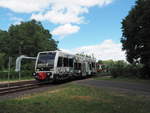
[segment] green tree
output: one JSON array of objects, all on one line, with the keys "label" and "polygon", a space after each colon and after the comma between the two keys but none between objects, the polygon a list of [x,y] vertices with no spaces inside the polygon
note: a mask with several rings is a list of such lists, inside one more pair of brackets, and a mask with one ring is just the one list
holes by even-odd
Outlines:
[{"label": "green tree", "polygon": [[98,60],[97,64],[98,63],[99,64],[103,64],[103,61],[102,60]]},{"label": "green tree", "polygon": [[102,63],[109,67],[112,67],[114,65],[115,61],[111,60],[106,60],[101,62],[104,62]]},{"label": "green tree", "polygon": [[21,24],[19,25],[11,25],[8,31],[9,35],[9,46],[11,47],[9,53],[10,56],[17,56],[22,54],[30,56],[36,56],[38,52],[43,51],[47,51],[56,50],[57,48],[57,43],[53,38],[52,40],[52,36],[48,30],[44,29],[44,28],[41,23],[34,20],[32,20],[28,22],[21,22]]},{"label": "green tree", "polygon": [[8,41],[9,37],[8,33],[9,32],[0,30],[0,53],[8,53],[10,47],[8,46],[9,42],[9,39]]},{"label": "green tree", "polygon": [[144,76],[148,76],[150,77],[150,41],[150,0],[137,0],[136,3],[135,7],[133,7],[131,11],[130,11],[128,15],[122,22],[122,26],[123,36],[121,39],[122,44],[123,46],[123,50],[125,50],[126,51],[127,59],[130,63],[135,64],[136,64],[140,63],[144,65],[143,68]]},{"label": "green tree", "polygon": [[4,69],[5,61],[4,59],[5,55],[4,53],[0,53],[0,68],[1,70]]},{"label": "green tree", "polygon": [[17,58],[19,55],[36,56],[38,52],[42,51],[46,51],[57,50],[57,46],[58,42],[53,39],[52,40],[52,36],[48,30],[44,29],[44,28],[41,23],[34,20],[30,20],[32,21],[25,22],[21,22],[21,24],[19,25],[11,25],[8,30],[8,31],[9,32],[0,30],[0,64],[0,68],[4,67],[6,68],[8,64],[8,60],[9,56],[13,57],[13,65],[15,65],[16,56]]},{"label": "green tree", "polygon": [[10,46],[9,48],[9,36],[7,31],[4,31],[0,30],[0,69],[2,69],[6,67],[7,66],[7,62],[9,50]]}]

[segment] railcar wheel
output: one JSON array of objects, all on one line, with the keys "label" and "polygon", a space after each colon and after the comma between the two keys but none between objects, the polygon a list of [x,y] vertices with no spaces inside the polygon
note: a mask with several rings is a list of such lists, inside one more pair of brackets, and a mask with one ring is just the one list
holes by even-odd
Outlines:
[{"label": "railcar wheel", "polygon": [[58,75],[54,75],[52,83],[53,82],[54,83],[58,83],[59,79],[58,80]]}]

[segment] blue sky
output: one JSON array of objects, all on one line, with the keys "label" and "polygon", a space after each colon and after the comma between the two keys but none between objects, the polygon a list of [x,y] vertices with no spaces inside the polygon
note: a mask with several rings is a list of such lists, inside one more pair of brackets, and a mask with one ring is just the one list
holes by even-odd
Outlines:
[{"label": "blue sky", "polygon": [[[66,49],[69,47],[74,48],[80,46],[86,45],[90,45],[97,44],[107,39],[111,39],[114,41],[119,43],[122,35],[121,28],[121,22],[124,17],[127,16],[128,12],[134,4],[135,3],[134,0],[115,0],[117,1],[109,5],[102,7],[94,7],[90,9],[88,14],[85,14],[86,19],[88,22],[88,24],[84,24],[80,25],[81,28],[79,32],[73,35],[67,37],[63,40],[60,41],[60,47],[64,47]],[[69,44],[65,45],[66,41]],[[77,43],[69,43],[72,42],[72,41]]]},{"label": "blue sky", "polygon": [[125,55],[121,48],[120,39],[122,35],[121,28],[121,20],[127,16],[128,12],[135,4],[135,0],[78,0],[80,1],[72,0],[15,0],[0,0],[0,29],[4,30],[8,30],[9,26],[12,24],[18,24],[22,21],[27,21],[33,19],[35,19],[42,22],[43,26],[47,29],[51,31],[54,39],[59,41],[59,48],[65,51],[74,53],[81,52],[87,54],[93,54],[98,59],[106,60],[110,59],[117,60],[125,60]]}]

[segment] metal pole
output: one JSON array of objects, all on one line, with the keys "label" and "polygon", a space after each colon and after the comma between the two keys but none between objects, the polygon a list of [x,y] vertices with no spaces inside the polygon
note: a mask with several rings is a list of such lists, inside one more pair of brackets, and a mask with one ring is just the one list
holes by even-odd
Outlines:
[{"label": "metal pole", "polygon": [[20,63],[19,75],[19,82],[21,79],[21,58],[19,63]]},{"label": "metal pole", "polygon": [[19,82],[21,79],[21,71],[19,71]]},{"label": "metal pole", "polygon": [[10,78],[10,74],[11,62],[11,57],[9,57],[8,68],[8,88],[10,84],[9,85]]}]

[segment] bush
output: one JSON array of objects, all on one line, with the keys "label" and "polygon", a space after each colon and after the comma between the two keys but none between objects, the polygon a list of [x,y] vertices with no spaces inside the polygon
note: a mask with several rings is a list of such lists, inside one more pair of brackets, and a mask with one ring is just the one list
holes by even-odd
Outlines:
[{"label": "bush", "polygon": [[119,77],[136,77],[141,78],[141,75],[143,74],[140,73],[143,66],[139,64],[137,65],[135,65],[129,64],[123,61],[114,61],[110,63],[107,62],[107,64],[104,64],[106,68],[108,75],[110,75],[114,78]]},{"label": "bush", "polygon": [[141,66],[137,65],[133,65],[129,64],[125,66],[121,65],[123,66],[113,65],[115,66],[110,69],[111,76],[115,78],[118,77],[136,77],[140,78],[141,74],[141,72],[140,74]]},{"label": "bush", "polygon": [[[33,71],[29,71],[25,70],[27,71],[21,71],[21,79],[25,79],[32,78],[32,75]],[[10,74],[10,80],[14,80],[19,79],[19,72],[11,71]],[[0,80],[7,80],[8,78],[8,72],[4,71],[6,72],[3,71],[0,71]]]},{"label": "bush", "polygon": [[123,74],[124,73],[124,69],[127,64],[123,61],[116,61],[118,62],[114,62],[113,65],[109,66],[109,71],[111,75],[115,78]]},{"label": "bush", "polygon": [[100,76],[111,76],[110,73],[106,72],[105,72],[101,71],[103,72],[98,72],[97,75]]}]

